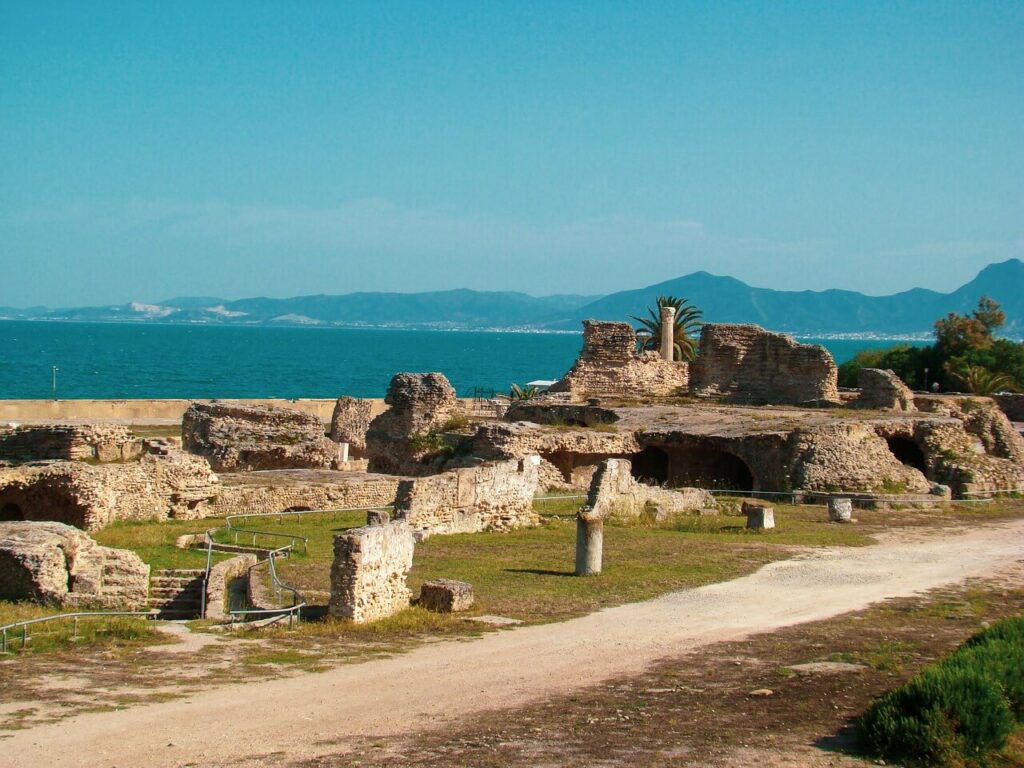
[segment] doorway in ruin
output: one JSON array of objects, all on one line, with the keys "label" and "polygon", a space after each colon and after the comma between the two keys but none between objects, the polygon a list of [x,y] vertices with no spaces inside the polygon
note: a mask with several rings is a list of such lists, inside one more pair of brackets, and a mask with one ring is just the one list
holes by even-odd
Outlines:
[{"label": "doorway in ruin", "polygon": [[17,503],[9,502],[0,506],[0,521],[22,521],[26,519],[21,508]]},{"label": "doorway in ruin", "polygon": [[754,477],[748,466],[740,457],[728,452],[711,448],[679,448],[672,451],[670,455],[670,464],[669,483],[674,487],[696,487],[708,489],[747,492],[754,490]]},{"label": "doorway in ruin", "polygon": [[668,472],[669,462],[668,455],[663,449],[651,446],[630,457],[632,467],[631,471],[632,475],[637,481],[651,485],[662,485],[668,482],[669,477]]},{"label": "doorway in ruin", "polygon": [[914,441],[908,438],[896,436],[887,438],[886,441],[890,451],[901,463],[925,473],[927,466],[923,451]]}]

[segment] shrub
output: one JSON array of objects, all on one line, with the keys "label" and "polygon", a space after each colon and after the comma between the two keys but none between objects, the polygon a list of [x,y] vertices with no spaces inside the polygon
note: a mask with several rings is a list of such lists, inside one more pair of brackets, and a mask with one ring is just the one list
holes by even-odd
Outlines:
[{"label": "shrub", "polygon": [[989,677],[968,669],[939,666],[928,669],[905,684],[877,700],[859,721],[860,734],[871,750],[890,759],[913,765],[948,765],[958,758],[969,759],[983,758],[989,751],[1002,747],[1013,726],[1013,717],[999,685]]}]

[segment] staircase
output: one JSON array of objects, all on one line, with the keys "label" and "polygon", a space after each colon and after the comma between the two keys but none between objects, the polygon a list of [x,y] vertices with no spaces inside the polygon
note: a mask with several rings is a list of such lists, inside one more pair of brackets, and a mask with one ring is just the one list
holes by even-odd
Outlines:
[{"label": "staircase", "polygon": [[158,612],[158,618],[168,620],[184,620],[201,618],[204,569],[165,569],[152,572],[150,580],[150,589],[149,608]]}]

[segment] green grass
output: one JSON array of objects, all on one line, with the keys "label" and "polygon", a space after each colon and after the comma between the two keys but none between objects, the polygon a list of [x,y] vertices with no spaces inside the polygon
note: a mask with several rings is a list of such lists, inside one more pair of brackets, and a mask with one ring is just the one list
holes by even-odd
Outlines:
[{"label": "green grass", "polygon": [[[163,639],[151,622],[143,618],[102,616],[93,618],[79,618],[76,632],[73,619],[64,619],[27,626],[28,640],[22,649],[22,628],[8,630],[8,652],[14,654],[30,653],[35,654],[67,649],[71,647],[100,645],[121,647],[152,644]],[[0,601],[0,625],[72,611],[73,609],[24,603],[15,603]]]},{"label": "green grass", "polygon": [[[224,520],[208,518],[203,520],[181,521],[177,520],[157,521],[123,521],[113,523],[91,535],[97,542],[105,546],[133,550],[153,569],[178,568],[206,568],[206,552],[201,550],[181,549],[174,546],[175,539],[183,534],[198,533],[222,525]],[[226,557],[215,553],[215,559]]]}]

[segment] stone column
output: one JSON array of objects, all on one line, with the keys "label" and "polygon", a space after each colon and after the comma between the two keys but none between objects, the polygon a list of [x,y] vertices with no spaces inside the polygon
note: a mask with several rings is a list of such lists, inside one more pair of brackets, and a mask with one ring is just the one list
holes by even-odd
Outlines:
[{"label": "stone column", "polygon": [[674,358],[674,322],[676,310],[671,306],[662,306],[660,309],[661,333],[660,346],[660,355],[662,360],[672,362]]},{"label": "stone column", "polygon": [[577,515],[576,553],[575,576],[581,576],[596,575],[601,573],[603,552],[603,519],[589,520],[581,515]]}]

